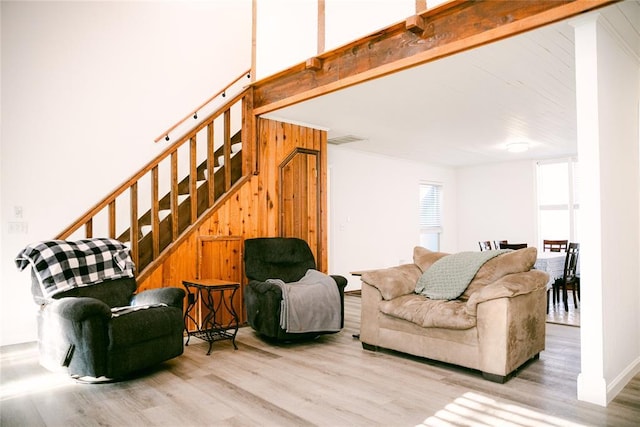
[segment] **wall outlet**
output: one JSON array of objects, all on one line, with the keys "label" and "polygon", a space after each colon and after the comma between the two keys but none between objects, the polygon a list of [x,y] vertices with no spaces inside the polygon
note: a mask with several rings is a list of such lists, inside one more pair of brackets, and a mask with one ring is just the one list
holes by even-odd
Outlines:
[{"label": "wall outlet", "polygon": [[24,216],[24,210],[22,206],[14,206],[14,217],[18,219],[22,219]]},{"label": "wall outlet", "polygon": [[23,221],[10,221],[8,224],[8,233],[11,234],[27,234],[28,232],[28,223]]}]

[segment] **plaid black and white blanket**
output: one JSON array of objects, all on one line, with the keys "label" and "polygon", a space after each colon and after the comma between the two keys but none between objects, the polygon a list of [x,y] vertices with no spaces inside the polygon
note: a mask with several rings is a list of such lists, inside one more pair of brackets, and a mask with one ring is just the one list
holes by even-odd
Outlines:
[{"label": "plaid black and white blanket", "polygon": [[74,288],[96,284],[109,279],[126,278],[134,277],[135,267],[130,256],[129,248],[117,240],[105,238],[94,238],[75,241],[53,240],[34,243],[27,246],[16,256],[15,261],[17,268],[21,271],[31,265],[38,279],[44,296],[51,297],[57,294]]}]

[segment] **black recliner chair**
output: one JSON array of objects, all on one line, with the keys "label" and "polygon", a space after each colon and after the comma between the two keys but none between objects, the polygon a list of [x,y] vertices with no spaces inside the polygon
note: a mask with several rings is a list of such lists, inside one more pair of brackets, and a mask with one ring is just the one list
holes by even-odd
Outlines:
[{"label": "black recliner chair", "polygon": [[[44,289],[33,267],[31,271],[32,283],[31,289],[34,301],[40,306],[37,317],[40,364],[51,371],[66,371],[70,376],[89,382],[121,380],[133,373],[183,354],[183,304],[185,293],[184,289],[173,287],[146,290],[134,295],[137,285],[135,277],[123,277],[106,280],[96,283],[86,282],[79,286],[50,295]],[[18,268],[26,268],[26,256],[21,254],[17,260]],[[86,270],[90,268],[85,266],[83,255],[78,258],[78,265]],[[34,265],[44,261],[36,259]],[[64,270],[55,277],[65,275]]]},{"label": "black recliner chair", "polygon": [[[244,244],[244,254],[245,274],[249,280],[244,292],[244,298],[249,325],[262,336],[276,340],[288,341],[314,338],[322,334],[334,333],[337,331],[320,331],[297,333],[288,332],[280,325],[281,303],[283,296],[281,287],[276,284],[267,282],[268,279],[279,279],[286,283],[296,282],[303,278],[309,269],[316,269],[316,264],[312,251],[303,239],[274,237],[247,239]],[[338,287],[340,297],[341,329],[344,325],[344,289],[347,284],[347,279],[342,276],[331,275]]]}]

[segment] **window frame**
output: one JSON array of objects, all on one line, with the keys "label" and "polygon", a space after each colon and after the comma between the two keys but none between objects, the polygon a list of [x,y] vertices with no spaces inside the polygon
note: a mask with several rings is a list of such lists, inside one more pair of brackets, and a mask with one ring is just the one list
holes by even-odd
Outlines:
[{"label": "window frame", "polygon": [[[573,242],[578,241],[578,236],[577,217],[579,210],[579,203],[577,196],[579,173],[579,162],[577,157],[562,158],[545,160],[540,160],[536,162],[536,210],[538,243],[541,248],[544,239],[553,239],[553,236],[544,236],[542,230],[542,222],[541,215],[543,211],[567,212],[568,216],[568,241]],[[542,178],[541,167],[553,164],[567,164],[567,188],[568,192],[567,203],[553,204],[554,203],[544,204],[541,203],[543,187],[541,183]]]}]

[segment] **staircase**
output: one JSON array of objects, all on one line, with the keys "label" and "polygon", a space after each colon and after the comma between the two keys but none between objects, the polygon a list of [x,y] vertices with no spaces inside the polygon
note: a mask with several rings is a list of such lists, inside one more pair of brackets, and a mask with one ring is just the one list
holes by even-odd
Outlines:
[{"label": "staircase", "polygon": [[[255,168],[251,160],[255,158],[255,150],[252,108],[252,89],[248,88],[233,97],[187,132],[149,163],[58,235],[56,239],[74,240],[99,236],[106,236],[117,239],[130,246],[132,259],[137,267],[138,280],[142,280],[165,257],[197,223],[212,212],[251,176]],[[220,92],[226,96],[227,89]]]}]

